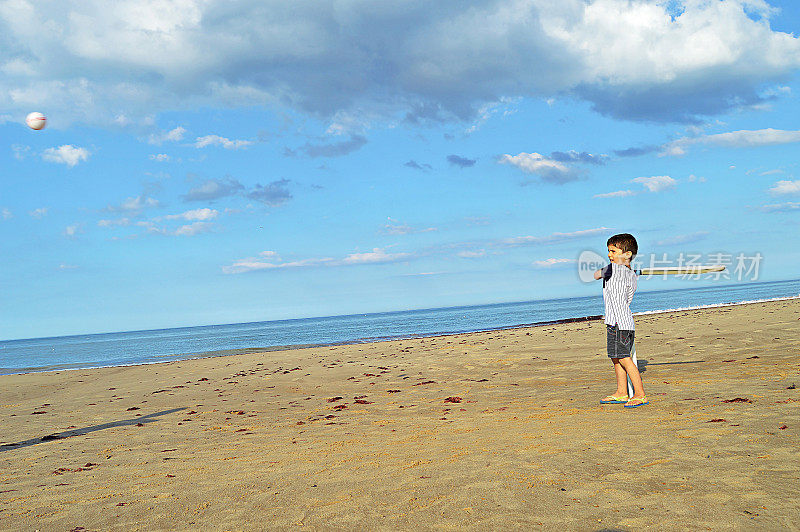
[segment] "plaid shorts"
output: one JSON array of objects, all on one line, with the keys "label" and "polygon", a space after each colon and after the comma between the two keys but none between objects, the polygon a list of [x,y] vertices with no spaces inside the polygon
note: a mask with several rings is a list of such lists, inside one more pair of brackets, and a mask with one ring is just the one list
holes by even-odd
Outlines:
[{"label": "plaid shorts", "polygon": [[630,356],[634,341],[634,330],[620,330],[617,325],[607,325],[607,349],[608,357],[614,359],[620,359]]}]

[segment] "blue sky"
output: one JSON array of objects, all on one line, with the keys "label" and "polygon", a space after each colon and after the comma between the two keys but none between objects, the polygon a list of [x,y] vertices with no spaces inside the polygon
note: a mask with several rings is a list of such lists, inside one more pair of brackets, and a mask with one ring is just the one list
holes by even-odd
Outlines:
[{"label": "blue sky", "polygon": [[[600,288],[578,280],[576,260],[584,249],[603,253],[608,235],[629,231],[639,239],[640,257],[725,254],[762,255],[757,280],[797,279],[800,188],[797,149],[800,142],[800,9],[795,2],[566,0],[460,1],[177,1],[62,2],[0,1],[0,246],[2,258],[0,339],[251,321],[589,295]],[[646,280],[639,290],[674,288],[739,280]],[[26,128],[24,118],[32,110],[46,114],[49,126],[40,132]]]}]

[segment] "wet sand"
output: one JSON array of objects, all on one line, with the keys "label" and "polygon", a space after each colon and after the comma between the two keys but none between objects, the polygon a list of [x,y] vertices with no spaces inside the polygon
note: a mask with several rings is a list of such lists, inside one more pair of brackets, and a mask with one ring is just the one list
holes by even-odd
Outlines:
[{"label": "wet sand", "polygon": [[248,354],[142,366],[0,376],[0,530],[84,530],[439,529],[620,529],[799,530],[800,519],[800,299],[637,317],[637,351],[650,404],[633,410],[597,402],[614,389],[613,368],[605,353],[605,328],[602,320],[419,339]]}]

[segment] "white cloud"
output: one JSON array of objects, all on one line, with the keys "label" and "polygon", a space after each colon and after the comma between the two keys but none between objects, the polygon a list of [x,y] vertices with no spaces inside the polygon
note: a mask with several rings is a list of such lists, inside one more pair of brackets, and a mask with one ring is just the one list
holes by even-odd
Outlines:
[{"label": "white cloud", "polygon": [[394,235],[404,235],[422,233],[437,231],[436,227],[420,228],[401,223],[389,217],[388,219],[389,223],[385,224],[383,231],[385,234]]},{"label": "white cloud", "polygon": [[482,249],[480,250],[468,250],[462,251],[457,253],[457,256],[464,258],[478,258],[482,257],[486,255],[486,251]]},{"label": "white cloud", "polygon": [[63,2],[19,0],[0,4],[0,34],[7,52],[0,62],[0,108],[16,113],[46,105],[63,125],[75,120],[116,127],[130,123],[144,123],[149,116],[188,105],[221,108],[265,104],[282,105],[331,119],[342,114],[391,117],[404,114],[412,121],[450,117],[473,119],[505,97],[576,97],[589,101],[600,113],[635,120],[691,121],[742,106],[753,106],[787,92],[778,84],[800,66],[798,38],[770,29],[769,18],[775,13],[761,0],[684,1],[678,13],[675,2],[614,0],[472,0],[467,9],[462,2],[440,2],[434,10],[425,2],[287,2],[280,0],[229,3],[222,0],[141,1],[137,0]]},{"label": "white cloud", "polygon": [[261,270],[284,269],[326,266],[325,267],[347,266],[396,262],[409,259],[413,256],[409,253],[387,253],[379,248],[374,248],[371,252],[351,254],[342,259],[327,258],[312,258],[295,261],[283,262],[275,251],[265,251],[260,253],[260,258],[249,258],[238,260],[230,265],[221,267],[224,274],[235,274]]},{"label": "white cloud", "polygon": [[144,195],[138,195],[140,196],[126,198],[119,206],[109,206],[105,209],[110,212],[127,212],[137,214],[145,209],[158,207],[160,203],[157,199]]},{"label": "white cloud", "polygon": [[64,231],[64,236],[68,238],[72,238],[76,237],[81,230],[83,224],[79,224],[74,224],[66,227]]},{"label": "white cloud", "polygon": [[784,203],[763,205],[760,209],[764,212],[791,212],[800,210],[800,202],[786,202]]},{"label": "white cloud", "polygon": [[167,154],[162,154],[153,154],[149,155],[149,159],[158,162],[167,162],[170,160],[170,156]]},{"label": "white cloud", "polygon": [[194,236],[201,233],[209,232],[213,228],[213,224],[206,222],[198,221],[191,224],[184,225],[178,228],[172,233],[176,236]]},{"label": "white cloud", "polygon": [[77,147],[70,145],[63,145],[56,148],[47,148],[42,154],[43,160],[56,163],[65,164],[70,167],[73,167],[82,161],[87,161],[91,153],[85,148]]},{"label": "white cloud", "polygon": [[639,192],[634,192],[628,189],[629,190],[623,190],[606,193],[595,194],[592,198],[601,198],[622,197],[626,197],[635,195]]},{"label": "white cloud", "polygon": [[145,228],[148,234],[153,234],[169,236],[193,236],[212,231],[214,227],[214,223],[208,222],[198,221],[191,224],[182,225],[174,230],[159,226],[152,220],[138,221],[135,225]]},{"label": "white cloud", "polygon": [[98,226],[102,227],[127,226],[131,225],[131,220],[126,217],[125,218],[115,219],[117,220],[107,219],[103,219],[98,221]]},{"label": "white cloud", "polygon": [[31,217],[36,219],[40,219],[47,215],[48,213],[48,208],[44,207],[40,208],[38,208],[28,213]]},{"label": "white cloud", "polygon": [[[647,191],[651,193],[656,193],[676,187],[677,181],[669,176],[653,176],[651,177],[638,177],[631,180],[632,183],[637,183],[642,184]],[[644,191],[621,190],[607,193],[596,194],[592,197],[601,199],[617,197],[629,197],[639,194]]]},{"label": "white cloud", "polygon": [[220,215],[218,210],[207,208],[202,208],[184,212],[184,213],[173,215],[168,215],[163,218],[172,220],[176,219],[181,219],[189,221],[205,221],[214,219]]},{"label": "white cloud", "polygon": [[497,160],[501,164],[509,164],[514,166],[527,173],[536,174],[540,176],[545,181],[557,183],[562,183],[575,180],[578,176],[577,172],[563,163],[553,159],[548,158],[536,152],[530,153],[523,152],[513,156],[508,154],[503,155]]},{"label": "white cloud", "polygon": [[685,154],[690,146],[699,144],[712,145],[729,148],[747,148],[794,143],[800,142],[800,130],[780,130],[769,128],[758,130],[743,130],[693,137],[686,137],[673,141],[662,146],[662,155],[680,156]]},{"label": "white cloud", "polygon": [[0,212],[0,216],[3,220],[7,220],[13,218],[13,214],[8,208],[4,207]]},{"label": "white cloud", "polygon": [[650,192],[656,193],[675,187],[677,182],[669,176],[654,176],[650,177],[638,177],[633,179],[632,182],[642,184]]},{"label": "white cloud", "polygon": [[785,180],[781,180],[776,183],[773,187],[769,189],[769,192],[774,195],[787,195],[800,194],[800,180],[791,181]]},{"label": "white cloud", "polygon": [[31,152],[31,147],[26,145],[15,144],[11,147],[15,159],[20,160],[24,160]]},{"label": "white cloud", "polygon": [[226,149],[238,149],[247,147],[254,144],[254,141],[240,140],[231,140],[227,138],[212,134],[197,138],[194,146],[197,148],[202,148],[208,146],[220,146]]},{"label": "white cloud", "polygon": [[379,248],[373,248],[373,251],[364,253],[356,253],[349,255],[342,260],[342,264],[361,264],[378,263],[393,262],[408,257],[409,253],[399,253],[389,254]]},{"label": "white cloud", "polygon": [[165,142],[177,142],[183,139],[186,132],[186,129],[181,126],[180,126],[168,131],[163,131],[156,133],[150,134],[148,138],[148,143],[155,145],[159,145]]},{"label": "white cloud", "polygon": [[533,264],[535,266],[542,269],[550,269],[556,267],[575,263],[578,262],[574,259],[556,258],[550,258],[545,260],[534,261]]},{"label": "white cloud", "polygon": [[605,227],[593,228],[595,229],[581,230],[567,233],[557,232],[541,237],[531,236],[527,236],[502,239],[500,243],[511,246],[525,245],[546,244],[553,244],[576,239],[607,234],[611,230]]}]

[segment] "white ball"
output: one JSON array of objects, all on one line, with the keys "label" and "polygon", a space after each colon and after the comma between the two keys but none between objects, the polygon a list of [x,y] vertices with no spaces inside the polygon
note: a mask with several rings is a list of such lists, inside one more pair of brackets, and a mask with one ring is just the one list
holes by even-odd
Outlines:
[{"label": "white ball", "polygon": [[46,124],[46,117],[41,113],[37,112],[33,112],[27,115],[26,120],[27,125],[32,129],[36,130],[40,130],[44,128]]}]

